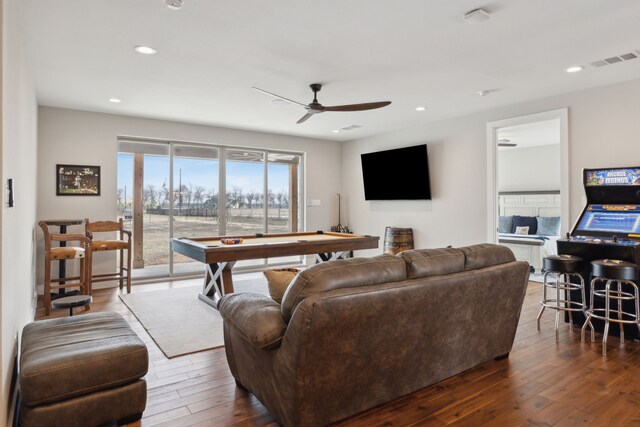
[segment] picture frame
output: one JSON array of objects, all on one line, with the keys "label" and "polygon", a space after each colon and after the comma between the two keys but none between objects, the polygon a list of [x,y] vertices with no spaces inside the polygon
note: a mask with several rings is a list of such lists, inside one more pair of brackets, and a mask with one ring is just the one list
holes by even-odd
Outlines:
[{"label": "picture frame", "polygon": [[86,165],[78,165],[56,164],[56,196],[100,196],[101,187],[100,176],[100,166]]}]

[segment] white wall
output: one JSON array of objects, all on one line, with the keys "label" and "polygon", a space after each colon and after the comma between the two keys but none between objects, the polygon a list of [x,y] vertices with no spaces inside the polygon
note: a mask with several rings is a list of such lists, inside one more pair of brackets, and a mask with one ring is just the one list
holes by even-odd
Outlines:
[{"label": "white wall", "polygon": [[[2,397],[0,401],[0,426],[7,422],[7,402],[15,351],[15,339],[23,325],[33,320],[35,310],[34,287],[34,231],[36,207],[36,189],[37,107],[34,87],[22,48],[21,27],[22,19],[18,0],[5,0],[2,4],[2,181],[2,226],[1,275],[2,369]],[[6,181],[9,177],[15,180],[15,208],[6,207]]]},{"label": "white wall", "polygon": [[[515,105],[472,115],[418,126],[345,143],[343,147],[343,193],[349,197],[349,224],[360,233],[383,235],[386,225],[414,228],[415,247],[441,247],[449,244],[460,245],[486,241],[487,207],[486,122],[568,107],[569,111],[569,217],[573,220],[581,212],[583,191],[580,171],[585,167],[635,166],[640,164],[640,90],[640,79],[628,82]],[[425,142],[428,146],[433,200],[420,202],[394,201],[364,202],[360,161],[360,153],[413,145]],[[387,174],[393,180],[393,164]]]},{"label": "white wall", "polygon": [[531,147],[520,147],[498,149],[498,178],[497,183],[499,192],[506,191],[529,191],[552,190],[560,190],[560,144],[555,144]]},{"label": "white wall", "polygon": [[[306,180],[305,199],[316,199],[322,201],[320,206],[306,207],[306,230],[328,229],[331,225],[332,198],[341,188],[341,146],[338,142],[244,131],[214,127],[107,114],[47,107],[40,107],[39,115],[38,171],[40,171],[37,188],[38,208],[38,219],[65,218],[116,219],[116,172],[117,136],[122,135],[240,146],[288,150],[306,153],[307,162],[305,166]],[[55,179],[55,164],[85,164],[101,166],[101,196],[81,197],[56,196]],[[109,270],[114,261],[95,264],[97,269]],[[41,261],[39,256],[38,267],[38,283],[42,282]]]}]

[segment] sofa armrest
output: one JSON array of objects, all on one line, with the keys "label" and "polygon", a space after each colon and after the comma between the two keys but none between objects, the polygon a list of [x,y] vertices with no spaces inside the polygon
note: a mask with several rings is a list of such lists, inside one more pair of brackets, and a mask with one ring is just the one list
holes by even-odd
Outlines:
[{"label": "sofa armrest", "polygon": [[221,315],[227,325],[256,347],[267,350],[275,349],[280,346],[287,326],[281,313],[280,305],[268,296],[249,293],[235,293],[224,296],[221,300],[218,307]]}]

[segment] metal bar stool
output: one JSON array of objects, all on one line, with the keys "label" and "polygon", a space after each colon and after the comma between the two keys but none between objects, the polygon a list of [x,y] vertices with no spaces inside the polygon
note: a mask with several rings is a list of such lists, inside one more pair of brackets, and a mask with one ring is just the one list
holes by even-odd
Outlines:
[{"label": "metal bar stool", "polygon": [[[640,333],[640,300],[638,286],[633,281],[638,281],[638,266],[630,262],[618,260],[603,259],[591,261],[593,278],[591,282],[590,299],[591,303],[587,313],[586,320],[581,331],[581,340],[584,341],[587,324],[591,329],[591,341],[595,342],[595,334],[591,318],[604,320],[605,324],[603,334],[602,355],[606,357],[606,348],[610,322],[620,323],[620,343],[624,343],[624,324],[636,324]],[[623,311],[622,302],[626,300],[634,301],[634,313]],[[604,298],[604,308],[594,308],[594,297]],[[597,284],[605,283],[604,288],[596,289]],[[611,304],[617,302],[617,309],[611,310]],[[611,317],[614,312],[616,317]]]},{"label": "metal bar stool", "polygon": [[[579,311],[584,312],[586,309],[584,280],[581,274],[579,273],[583,259],[579,257],[571,255],[551,255],[543,258],[543,296],[540,302],[542,307],[537,317],[537,329],[540,330],[540,320],[543,313],[547,307],[556,311],[555,320],[555,326],[556,342],[559,341],[559,332],[560,312],[565,311],[569,313],[570,327],[573,327],[572,311]],[[571,291],[581,290],[581,301],[571,301]],[[555,298],[547,298],[547,289],[553,289],[555,292]],[[572,277],[577,278],[580,283],[573,283],[570,281]],[[560,295],[564,291],[564,298]],[[555,280],[548,280],[553,277]]]}]

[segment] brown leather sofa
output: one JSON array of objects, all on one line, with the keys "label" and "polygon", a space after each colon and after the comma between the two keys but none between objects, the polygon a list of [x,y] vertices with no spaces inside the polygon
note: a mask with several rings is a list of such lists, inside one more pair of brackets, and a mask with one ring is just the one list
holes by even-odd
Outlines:
[{"label": "brown leather sofa", "polygon": [[224,320],[225,347],[230,369],[238,384],[255,395],[281,423],[287,426],[312,426],[329,424],[413,392],[495,358],[506,357],[511,350],[528,281],[529,265],[516,260],[508,248],[488,243],[456,249],[409,250],[395,256],[390,255],[334,261],[316,265],[300,273],[288,287],[281,305],[266,296],[255,294],[229,294],[221,300],[219,308]]}]

